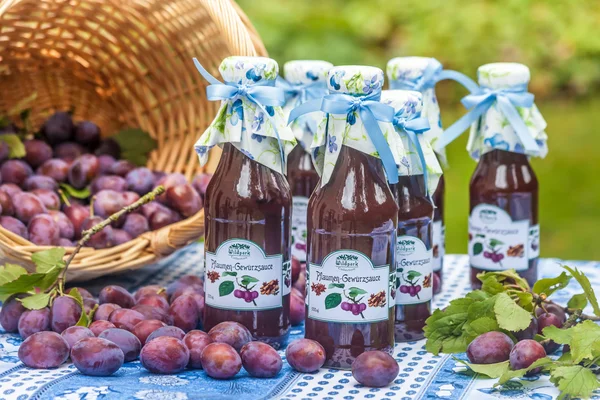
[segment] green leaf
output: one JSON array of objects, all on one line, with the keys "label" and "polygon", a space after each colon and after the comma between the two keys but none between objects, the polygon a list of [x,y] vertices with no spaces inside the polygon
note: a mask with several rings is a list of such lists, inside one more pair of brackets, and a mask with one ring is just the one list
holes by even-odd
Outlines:
[{"label": "green leaf", "polygon": [[223,272],[222,277],[226,276],[235,276],[233,277],[237,276],[237,272],[233,272],[227,271]]},{"label": "green leaf", "polygon": [[88,199],[91,195],[90,188],[86,187],[82,189],[77,189],[70,185],[66,183],[59,183],[59,187],[70,197],[80,199]]},{"label": "green leaf", "polygon": [[48,293],[43,292],[32,295],[19,300],[24,307],[31,310],[38,310],[47,307],[49,303],[51,296],[55,294],[55,290]]},{"label": "green leaf", "polygon": [[475,242],[473,246],[473,254],[476,256],[482,253],[484,249],[483,244],[479,242]]},{"label": "green leaf", "polygon": [[579,309],[583,310],[587,305],[588,304],[587,297],[585,293],[580,293],[582,294],[577,294],[572,296],[569,300],[566,307],[570,308]]},{"label": "green leaf", "polygon": [[357,298],[355,297],[368,293],[364,290],[356,287],[352,287],[350,288],[349,289],[348,296],[353,298]]},{"label": "green leaf", "polygon": [[468,298],[476,300],[481,301],[485,300],[491,297],[494,297],[482,290],[474,290],[474,291],[467,293],[465,297]]},{"label": "green leaf", "polygon": [[242,278],[241,283],[243,286],[247,286],[251,284],[252,283],[258,282],[258,279],[248,275],[245,275],[240,278]]},{"label": "green leaf", "polygon": [[557,386],[560,391],[559,399],[570,398],[589,398],[592,394],[594,390],[600,388],[600,383],[594,373],[589,369],[580,365],[574,365],[572,366],[560,366],[552,369],[550,373],[550,380]]},{"label": "green leaf", "polygon": [[475,372],[486,376],[490,378],[498,378],[504,374],[509,370],[509,360],[503,362],[491,364],[474,364],[455,358],[456,361],[465,365],[470,369]]},{"label": "green leaf", "polygon": [[345,284],[341,283],[330,283],[328,286],[329,289],[335,288],[339,288],[343,289],[345,286]]},{"label": "green leaf", "polygon": [[505,293],[499,293],[494,306],[494,311],[496,315],[496,319],[500,328],[510,331],[519,331],[527,328],[531,322],[531,314],[518,305]]},{"label": "green leaf", "polygon": [[82,296],[77,288],[72,288],[67,296],[73,298],[80,306],[82,311],[79,319],[75,326],[81,326],[88,327],[92,320],[93,314],[98,306],[96,305],[93,310],[91,310],[89,314],[85,312],[84,302]]},{"label": "green leaf", "polygon": [[505,243],[501,241],[493,238],[491,239],[490,240],[490,245],[492,248],[497,246],[500,245],[504,244]]},{"label": "green leaf", "polygon": [[482,301],[478,301],[474,303],[469,307],[468,312],[468,317],[471,321],[475,320],[479,318],[486,317],[495,318],[494,306],[498,296],[494,296],[489,298]]},{"label": "green leaf", "polygon": [[491,295],[495,295],[504,292],[505,290],[504,286],[495,277],[491,276],[484,276],[480,277],[478,274],[478,278],[482,281],[482,288],[481,290]]},{"label": "green leaf", "polygon": [[[571,335],[570,345],[571,349],[570,351],[574,362],[578,363],[585,359],[589,359],[593,358],[594,347],[600,342],[600,326],[590,320],[586,320],[576,325],[568,330]],[[546,329],[544,329],[543,333],[546,333]]]},{"label": "green leaf", "polygon": [[553,363],[554,361],[547,357],[543,357],[545,358],[538,359],[527,368],[516,370],[509,370],[502,374],[499,379],[497,383],[494,384],[494,387],[502,385],[510,380],[515,378],[519,378],[525,376],[527,372],[539,367],[545,367]]},{"label": "green leaf", "polygon": [[577,268],[573,269],[565,265],[564,264],[563,268],[570,272],[572,277],[576,279],[584,291],[588,300],[592,307],[596,316],[600,316],[600,307],[597,300],[595,293],[588,278],[581,272]]},{"label": "green leaf", "polygon": [[436,309],[430,317],[426,320],[426,324],[424,328],[424,333],[427,340],[426,345],[426,350],[436,355],[441,352],[448,353],[460,353],[466,351],[467,346],[471,337],[462,330],[468,319],[468,312],[469,308],[476,300],[468,298],[461,298],[450,301],[450,303],[444,310]]},{"label": "green leaf", "polygon": [[417,271],[411,270],[412,271],[408,271],[407,275],[407,279],[411,281],[412,281],[416,278],[422,275],[421,273]]},{"label": "green leaf", "polygon": [[16,279],[22,275],[27,274],[27,270],[19,265],[15,264],[6,264],[0,268],[0,285],[10,282]]},{"label": "green leaf", "polygon": [[31,256],[32,260],[36,265],[36,272],[41,273],[47,272],[52,269],[56,267],[60,267],[61,268],[65,266],[65,261],[64,263],[63,258],[66,252],[64,248],[57,247],[47,250],[40,251],[35,253]]},{"label": "green leaf", "polygon": [[125,129],[110,137],[117,142],[121,149],[121,158],[130,161],[139,166],[145,166],[148,158],[149,153],[157,148],[157,142],[146,132],[140,129],[133,129]]},{"label": "green leaf", "polygon": [[473,339],[481,334],[493,331],[498,331],[499,327],[497,322],[494,318],[486,317],[482,317],[471,321],[465,324],[464,329],[465,332],[470,335]]},{"label": "green leaf", "polygon": [[26,155],[26,151],[24,145],[21,140],[20,137],[15,134],[4,134],[0,136],[0,140],[8,145],[9,149],[9,158],[21,158]]},{"label": "green leaf", "polygon": [[519,306],[520,306],[529,312],[533,312],[534,307],[533,298],[533,294],[529,292],[518,292],[514,294],[518,297],[518,302]]},{"label": "green leaf", "polygon": [[571,276],[565,272],[563,272],[557,277],[553,278],[549,278],[539,279],[534,285],[532,289],[534,293],[538,294],[545,293],[548,297],[556,291],[567,287],[571,279]]},{"label": "green leaf", "polygon": [[572,331],[569,329],[562,329],[552,325],[543,328],[543,334],[545,338],[550,339],[557,343],[562,344],[570,344],[572,339]]},{"label": "green leaf", "polygon": [[226,296],[230,294],[234,291],[234,283],[231,281],[223,281],[219,286],[219,294],[222,298],[222,296]]},{"label": "green leaf", "polygon": [[337,307],[342,301],[342,299],[341,294],[337,293],[331,293],[325,297],[325,306],[327,310],[330,309]]}]

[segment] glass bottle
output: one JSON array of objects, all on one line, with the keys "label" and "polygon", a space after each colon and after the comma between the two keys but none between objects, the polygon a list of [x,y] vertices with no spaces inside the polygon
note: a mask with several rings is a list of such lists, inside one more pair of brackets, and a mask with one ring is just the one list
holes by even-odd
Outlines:
[{"label": "glass bottle", "polygon": [[399,169],[399,182],[391,187],[398,204],[398,218],[396,254],[397,278],[395,298],[396,305],[395,314],[395,342],[403,342],[423,339],[425,321],[431,314],[431,302],[433,295],[433,229],[434,207],[431,201],[429,187],[436,187],[442,172],[437,157],[425,135],[430,122],[422,115],[423,103],[421,92],[402,90],[389,90],[382,93],[382,102],[392,105],[396,111],[395,120],[396,133],[401,138],[406,156],[402,159]]},{"label": "glass bottle", "polygon": [[[416,90],[421,92],[423,100],[422,116],[429,121],[430,129],[423,134],[432,146],[439,138],[443,131],[441,121],[440,110],[436,95],[435,88],[436,83],[434,74],[429,75],[431,81],[426,81],[426,69],[436,65],[440,73],[443,67],[437,60],[427,57],[396,57],[387,63],[387,73],[390,89],[409,90]],[[446,229],[444,215],[445,179],[442,174],[433,193],[434,214],[432,226],[432,246],[433,270],[440,280],[440,290],[443,283],[443,260],[445,253],[445,233]],[[435,148],[440,165],[447,166],[445,150]]]},{"label": "glass bottle", "polygon": [[[395,248],[398,207],[387,182],[381,160],[376,155],[374,146],[367,134],[359,113],[352,110],[348,115],[328,114],[326,130],[318,133],[322,146],[316,148],[316,165],[321,175],[321,183],[310,198],[308,210],[307,309],[305,329],[305,337],[321,342],[326,351],[326,367],[349,369],[354,359],[365,351],[380,350],[392,353],[394,345],[394,302],[392,295],[395,283]],[[347,66],[332,68],[329,73],[328,87],[331,92],[364,98],[367,94],[377,100],[383,81],[383,73],[379,68]]]},{"label": "glass bottle", "polygon": [[[281,151],[287,154],[296,143],[288,127],[281,107],[256,104],[242,93],[224,101],[216,118],[195,146],[202,160],[208,149],[217,144],[223,146],[223,153],[205,195],[205,305],[203,323],[205,331],[224,321],[239,322],[248,328],[255,339],[268,343],[277,349],[285,345],[289,332],[289,317],[291,277],[290,267],[291,195],[289,185],[284,175],[285,167]],[[254,85],[274,86],[278,66],[274,60],[257,57],[231,57],[224,60],[219,69],[226,82],[233,82],[250,87]],[[281,141],[276,140],[274,129],[278,131]]]},{"label": "glass bottle", "polygon": [[[297,146],[291,152],[288,160],[287,175],[293,197],[292,208],[292,242],[291,246],[292,268],[301,269],[306,262],[307,212],[309,198],[318,184],[319,176],[313,165],[310,148],[317,125],[320,121],[320,113],[311,113],[293,121],[290,125],[298,142]],[[289,93],[283,110],[288,118],[292,109],[310,100],[321,98],[327,94],[326,80],[328,71],[334,66],[329,62],[317,60],[293,60],[284,64],[284,74],[286,81],[282,86]]]},{"label": "glass bottle", "polygon": [[[509,118],[496,101],[472,126],[468,146],[469,153],[479,162],[470,181],[469,252],[471,271],[471,283],[474,288],[482,286],[476,275],[481,272],[514,269],[532,285],[537,279],[540,237],[538,214],[538,182],[527,156],[545,156],[547,152],[545,128],[546,124],[527,90],[530,74],[529,70],[525,65],[513,63],[496,63],[482,66],[478,69],[479,83],[483,91],[495,91],[500,96],[507,93],[505,100],[515,101],[519,105],[515,114],[525,128],[518,133],[515,120]],[[522,105],[529,95],[531,106]],[[529,148],[524,144],[530,141]]]}]

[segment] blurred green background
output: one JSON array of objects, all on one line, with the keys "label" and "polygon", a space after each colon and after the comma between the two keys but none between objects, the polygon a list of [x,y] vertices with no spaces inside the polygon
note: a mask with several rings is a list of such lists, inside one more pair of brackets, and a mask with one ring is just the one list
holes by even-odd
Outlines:
[{"label": "blurred green background", "polygon": [[[594,244],[600,223],[600,136],[596,134],[596,123],[600,124],[600,25],[600,1],[594,0],[294,0],[237,0],[257,28],[271,56],[281,64],[292,59],[324,59],[338,65],[349,64],[373,65],[384,69],[388,59],[398,56],[416,55],[436,57],[447,68],[458,70],[474,78],[478,65],[499,61],[512,61],[526,63],[533,72],[529,90],[536,94],[536,102],[548,123],[550,154],[543,160],[535,159],[532,163],[540,183],[541,252],[543,257],[600,260],[600,245]],[[451,253],[466,253],[468,205],[468,182],[476,164],[465,151],[467,137],[466,133],[447,148],[451,167],[446,172],[447,185],[446,203],[447,247]],[[446,126],[463,113],[458,101],[466,92],[455,84],[442,82],[437,90],[442,107],[442,116]]]}]

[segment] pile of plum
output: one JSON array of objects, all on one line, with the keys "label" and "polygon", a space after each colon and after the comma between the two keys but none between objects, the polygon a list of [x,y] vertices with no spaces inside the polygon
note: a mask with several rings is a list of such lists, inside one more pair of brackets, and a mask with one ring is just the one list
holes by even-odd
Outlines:
[{"label": "pile of plum", "polygon": [[[133,203],[159,185],[164,186],[167,192],[159,197],[158,201],[144,205],[138,212],[127,215],[91,238],[87,245],[98,249],[107,248],[127,242],[148,231],[156,230],[191,216],[203,207],[203,196],[212,175],[200,173],[190,184],[181,173],[168,174],[143,167],[137,167],[129,161],[120,159],[121,150],[117,142],[111,139],[102,139],[99,127],[90,121],[74,123],[70,114],[65,112],[57,112],[48,119],[40,130],[39,139],[32,139],[24,142],[26,154],[22,159],[9,159],[9,146],[0,140],[0,226],[38,245],[73,246],[75,240],[81,239],[81,232],[90,228],[117,211]],[[60,190],[66,184],[76,192],[88,188],[91,196],[83,199],[69,197],[69,190]],[[18,128],[11,125],[0,130],[0,135],[17,132]]]},{"label": "pile of plum", "polygon": [[[534,338],[536,334],[542,334],[543,329],[552,325],[561,329],[568,318],[562,308],[553,304],[547,304],[544,309],[536,308],[536,315],[526,329],[512,333],[517,340],[516,345],[506,333],[494,331],[485,333],[472,340],[467,349],[467,357],[473,364],[491,364],[509,361],[511,369],[515,370],[527,368],[536,361],[558,350],[560,345],[552,341],[537,342]],[[537,373],[539,369],[530,370],[529,375]],[[570,349],[562,349],[566,352]]]}]

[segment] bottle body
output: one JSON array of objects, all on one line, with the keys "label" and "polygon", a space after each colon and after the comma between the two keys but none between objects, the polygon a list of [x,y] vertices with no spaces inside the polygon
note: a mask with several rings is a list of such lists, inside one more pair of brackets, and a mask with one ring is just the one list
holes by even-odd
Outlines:
[{"label": "bottle body", "polygon": [[445,229],[446,231],[444,215],[445,189],[445,176],[441,174],[438,185],[432,196],[435,207],[434,209],[432,241],[433,271],[438,277],[440,280],[440,291],[443,284],[443,267],[445,251]]},{"label": "bottle body", "polygon": [[310,199],[308,211],[308,239],[306,317],[305,336],[321,343],[326,351],[326,367],[349,369],[354,359],[365,351],[380,350],[392,353],[394,345],[394,321],[395,249],[397,214],[397,206],[385,178],[380,160],[349,147],[342,146],[332,177],[324,187],[317,188]]},{"label": "bottle body", "polygon": [[538,181],[526,155],[500,150],[493,150],[482,156],[471,179],[470,188],[469,249],[472,287],[477,288],[482,284],[476,277],[479,272],[514,269],[532,285],[537,279],[537,269],[539,254],[538,189]]},{"label": "bottle body", "polygon": [[319,176],[313,165],[311,157],[302,147],[301,145],[297,145],[288,156],[288,172],[287,176],[293,198],[292,205],[292,232],[291,255],[293,264],[297,262],[302,264],[306,262],[307,217],[308,202],[311,195],[319,181]]},{"label": "bottle body", "polygon": [[395,322],[395,340],[399,342],[418,340],[424,337],[423,330],[426,320],[431,314],[431,302],[433,295],[433,253],[432,244],[434,207],[425,194],[423,175],[401,176],[398,183],[392,187],[399,208],[398,219],[396,259],[397,272]]},{"label": "bottle body", "polygon": [[285,344],[289,331],[289,308],[291,280],[289,244],[290,240],[291,196],[288,183],[284,176],[250,159],[230,143],[226,143],[218,166],[206,192],[205,207],[205,280],[206,300],[203,323],[206,331],[222,321],[236,321],[246,326],[257,340],[263,341],[278,349]]}]

